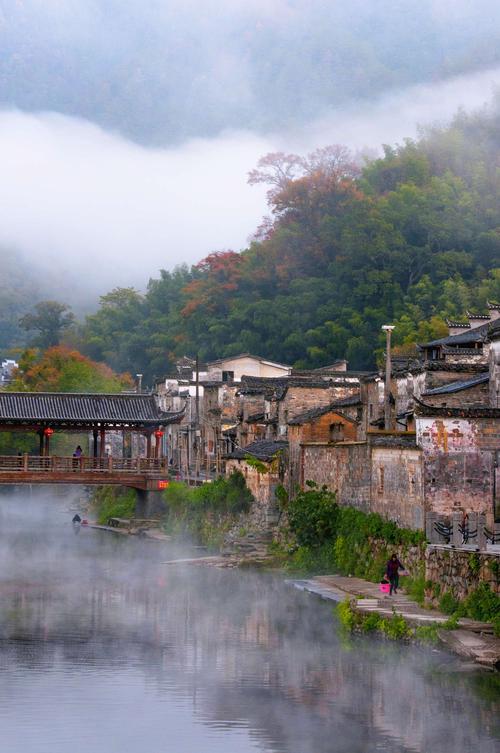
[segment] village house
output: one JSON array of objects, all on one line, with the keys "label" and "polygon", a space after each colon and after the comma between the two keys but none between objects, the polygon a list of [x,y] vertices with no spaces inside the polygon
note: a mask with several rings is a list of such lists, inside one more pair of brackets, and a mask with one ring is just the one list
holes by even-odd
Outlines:
[{"label": "village house", "polygon": [[244,475],[247,486],[253,495],[256,501],[252,514],[256,525],[264,528],[275,524],[279,518],[279,506],[276,492],[277,486],[287,486],[287,475],[289,467],[288,456],[288,441],[259,440],[243,448],[237,448],[226,457],[226,476],[235,471],[239,471]]},{"label": "village house", "polygon": [[[165,452],[172,467],[178,470],[181,476],[217,473],[222,471],[222,457],[238,446],[237,433],[240,407],[236,395],[238,386],[246,373],[272,381],[289,375],[291,367],[248,354],[243,354],[203,364],[197,364],[196,360],[184,357],[176,363],[177,373],[157,381],[155,388],[160,407],[165,410],[184,411],[180,424],[169,427],[164,438]],[[251,432],[247,441],[253,441],[254,437]]]},{"label": "village house", "polygon": [[[421,346],[421,358],[394,359],[389,389],[391,410],[390,430],[384,428],[384,378],[382,374],[332,374],[325,370],[295,373],[271,388],[267,380],[261,383],[243,378],[238,392],[240,399],[253,401],[241,415],[241,448],[240,467],[245,468],[245,460],[263,438],[287,441],[288,468],[284,476],[288,492],[292,495],[309,480],[337,492],[340,503],[379,513],[406,527],[424,529],[427,512],[448,518],[454,513],[483,514],[490,528],[500,521],[500,370],[500,307],[490,303],[488,315],[469,315],[468,325],[450,324],[450,336]],[[259,429],[251,432],[252,421]],[[270,487],[267,483],[264,496],[268,495]],[[258,497],[259,486],[253,482]],[[252,438],[245,448],[246,437]]]},{"label": "village house", "polygon": [[12,381],[14,373],[18,367],[18,363],[12,359],[3,359],[1,363],[0,370],[0,386],[4,386],[8,385]]},{"label": "village house", "polygon": [[250,376],[268,378],[276,378],[289,376],[292,370],[290,366],[271,361],[258,356],[245,353],[213,361],[206,364],[206,368],[200,373],[200,381],[240,382],[243,376]]},{"label": "village house", "polygon": [[449,332],[448,336],[431,341],[420,347],[424,360],[432,362],[439,361],[464,365],[487,364],[489,347],[488,332],[490,324],[500,318],[500,304],[488,302],[488,314],[477,314],[466,312],[468,321],[465,323],[448,321]]}]

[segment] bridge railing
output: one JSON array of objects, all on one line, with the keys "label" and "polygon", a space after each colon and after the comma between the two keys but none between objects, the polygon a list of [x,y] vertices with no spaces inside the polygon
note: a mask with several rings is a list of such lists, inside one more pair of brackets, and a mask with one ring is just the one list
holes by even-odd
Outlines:
[{"label": "bridge railing", "polygon": [[163,473],[168,470],[167,458],[145,458],[141,457],[133,458],[97,457],[89,457],[83,456],[79,458],[59,456],[34,456],[25,454],[16,456],[0,456],[0,473],[5,472],[11,473],[15,471],[32,473],[43,472],[68,473],[90,472],[101,473]]}]

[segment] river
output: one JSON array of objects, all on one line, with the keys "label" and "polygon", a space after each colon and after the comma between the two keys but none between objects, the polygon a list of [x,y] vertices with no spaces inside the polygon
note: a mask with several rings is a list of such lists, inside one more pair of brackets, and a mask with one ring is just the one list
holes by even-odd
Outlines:
[{"label": "river", "polygon": [[45,494],[31,499],[20,491],[0,497],[0,753],[370,753],[374,751],[431,753],[492,752],[499,749],[499,677],[482,672],[466,672],[460,660],[443,652],[388,642],[372,637],[347,638],[341,632],[331,606],[286,584],[280,575],[202,567],[161,565],[161,561],[182,553],[180,549],[91,530],[74,533],[66,500]]}]

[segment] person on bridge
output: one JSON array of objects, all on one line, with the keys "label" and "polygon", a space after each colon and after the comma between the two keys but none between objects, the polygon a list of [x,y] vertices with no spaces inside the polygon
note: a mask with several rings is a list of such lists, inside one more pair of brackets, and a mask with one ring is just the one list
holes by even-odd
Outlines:
[{"label": "person on bridge", "polygon": [[393,554],[386,564],[386,576],[385,576],[390,583],[390,590],[389,595],[392,595],[393,592],[397,594],[397,589],[399,586],[399,569],[404,569],[404,567],[398,558],[396,554]]},{"label": "person on bridge", "polygon": [[75,450],[73,454],[73,468],[76,469],[80,464],[81,466],[81,459],[83,455],[83,451],[80,445],[78,445]]}]

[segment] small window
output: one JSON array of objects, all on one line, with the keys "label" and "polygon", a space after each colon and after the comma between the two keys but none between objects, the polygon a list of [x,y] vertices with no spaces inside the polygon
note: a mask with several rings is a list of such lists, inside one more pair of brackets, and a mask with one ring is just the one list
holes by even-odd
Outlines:
[{"label": "small window", "polygon": [[379,467],[378,472],[378,491],[379,493],[383,493],[384,489],[384,479],[385,471],[384,467]]},{"label": "small window", "polygon": [[344,424],[340,422],[330,424],[330,442],[339,442],[344,440]]},{"label": "small window", "polygon": [[226,383],[231,382],[234,380],[234,371],[222,371],[222,382]]}]

